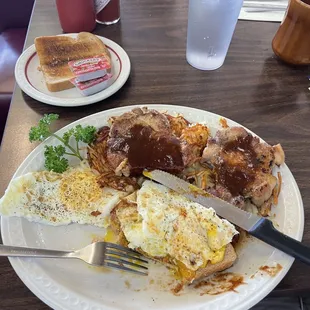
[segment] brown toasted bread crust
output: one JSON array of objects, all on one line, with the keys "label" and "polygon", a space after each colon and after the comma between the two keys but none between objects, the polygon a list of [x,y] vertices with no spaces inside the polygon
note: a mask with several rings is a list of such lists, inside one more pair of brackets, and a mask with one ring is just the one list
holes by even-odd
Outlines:
[{"label": "brown toasted bread crust", "polygon": [[74,77],[68,65],[68,61],[92,57],[99,54],[104,54],[109,60],[110,58],[109,52],[102,41],[93,34],[83,32],[77,35],[77,39],[66,36],[46,36],[35,38],[35,45],[40,62],[41,69],[43,73],[48,90],[52,92],[60,91],[74,87],[74,85],[69,81]]},{"label": "brown toasted bread crust", "polygon": [[46,83],[47,87],[50,92],[56,92],[72,88],[75,86],[68,80],[64,81],[55,83]]},{"label": "brown toasted bread crust", "polygon": [[[232,266],[235,261],[237,257],[236,253],[232,244],[228,244],[226,247],[224,258],[221,262],[214,264],[208,263],[206,267],[198,269],[195,274],[195,278],[182,278],[182,284],[189,284],[194,281],[210,275],[216,272],[222,271]],[[130,196],[128,196],[119,203],[111,212],[111,227],[114,232],[118,237],[118,243],[126,247],[128,246],[128,242],[126,238],[121,229],[121,225],[117,216],[117,209],[120,208],[133,207],[135,204],[128,202]],[[152,257],[140,249],[135,249],[140,253],[149,258],[171,266],[171,263],[168,257],[162,258],[156,257]]]}]

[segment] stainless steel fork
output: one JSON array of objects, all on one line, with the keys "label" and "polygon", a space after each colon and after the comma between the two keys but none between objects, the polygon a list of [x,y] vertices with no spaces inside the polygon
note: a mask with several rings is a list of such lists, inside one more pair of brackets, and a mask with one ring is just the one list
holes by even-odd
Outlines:
[{"label": "stainless steel fork", "polygon": [[67,259],[71,258],[80,259],[91,265],[98,266],[102,266],[114,268],[142,275],[148,275],[148,270],[147,266],[148,262],[140,253],[113,243],[105,242],[97,242],[75,251],[64,251],[41,249],[0,245],[0,256],[17,257],[49,258],[65,258]]}]

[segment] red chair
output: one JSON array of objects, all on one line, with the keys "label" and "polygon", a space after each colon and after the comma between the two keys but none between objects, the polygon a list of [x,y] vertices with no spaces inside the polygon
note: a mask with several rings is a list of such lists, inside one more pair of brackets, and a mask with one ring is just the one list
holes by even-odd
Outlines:
[{"label": "red chair", "polygon": [[0,5],[0,143],[1,141],[9,107],[15,83],[14,74],[14,70],[15,64],[22,51],[33,6],[35,0],[10,0],[8,1],[3,1]]}]

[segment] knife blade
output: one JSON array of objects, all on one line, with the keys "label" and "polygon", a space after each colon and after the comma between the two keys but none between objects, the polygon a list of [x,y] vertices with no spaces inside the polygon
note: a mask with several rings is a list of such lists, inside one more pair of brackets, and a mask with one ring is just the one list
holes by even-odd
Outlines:
[{"label": "knife blade", "polygon": [[253,236],[278,249],[293,257],[298,259],[305,263],[310,265],[310,248],[298,241],[286,235],[275,229],[271,221],[266,218],[257,215],[243,210],[187,182],[169,173],[159,170],[155,170],[151,171],[144,171],[143,175],[181,194],[190,200],[200,204],[205,207],[214,209],[218,215],[224,218],[243,229]]}]

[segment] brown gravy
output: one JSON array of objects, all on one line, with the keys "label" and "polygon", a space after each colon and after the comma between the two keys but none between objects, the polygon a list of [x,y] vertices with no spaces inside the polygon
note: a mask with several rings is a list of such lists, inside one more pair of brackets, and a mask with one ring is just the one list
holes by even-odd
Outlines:
[{"label": "brown gravy", "polygon": [[120,152],[126,155],[129,164],[133,173],[141,173],[143,169],[159,169],[171,172],[176,172],[181,171],[184,167],[181,150],[180,142],[177,138],[156,132],[149,126],[136,125],[131,128],[126,136],[113,139],[113,142],[110,146],[111,151],[116,152]]},{"label": "brown gravy", "polygon": [[274,277],[278,274],[278,272],[282,270],[283,268],[278,262],[277,265],[273,267],[269,266],[261,266],[259,269],[259,270],[264,272],[268,274],[269,276]]},{"label": "brown gravy", "polygon": [[[249,135],[245,137],[238,137],[236,140],[228,142],[222,149],[223,155],[224,160],[219,163],[216,168],[219,183],[221,184],[229,190],[233,196],[243,195],[242,194],[247,185],[255,179],[255,169],[258,164],[257,156],[255,151],[252,146],[253,136]],[[231,165],[226,162],[225,158],[228,153],[236,154],[236,156],[241,155],[244,159],[245,166],[243,165]]]},{"label": "brown gravy", "polygon": [[242,285],[246,284],[242,275],[237,274],[229,272],[225,272],[227,273],[220,273],[214,276],[209,279],[201,281],[194,286],[197,289],[202,289],[201,296],[206,294],[211,295],[217,295],[230,291],[237,292],[236,288],[241,285]]}]

